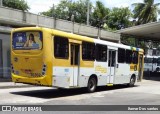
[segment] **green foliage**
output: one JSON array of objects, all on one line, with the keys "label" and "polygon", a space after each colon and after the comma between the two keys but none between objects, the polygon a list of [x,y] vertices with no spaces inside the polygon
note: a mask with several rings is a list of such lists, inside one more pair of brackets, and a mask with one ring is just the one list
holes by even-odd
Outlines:
[{"label": "green foliage", "polygon": [[[107,30],[114,31],[118,29],[124,28],[132,25],[129,19],[131,18],[132,14],[129,8],[113,8],[111,11],[109,8],[105,7],[103,3],[97,0],[96,5],[97,6],[93,6],[91,2],[90,5],[90,25],[91,25],[95,27],[99,27]],[[85,25],[87,18],[87,8],[89,0],[79,0],[75,1],[69,0],[62,0],[54,9],[54,11],[52,7],[49,11],[44,12],[40,13],[43,15],[50,16],[54,16],[60,19],[69,20],[70,22],[73,14],[74,16],[74,21],[78,23],[84,23]]]},{"label": "green foliage", "polygon": [[127,45],[134,46],[135,46],[135,42],[136,42],[134,37],[129,36],[131,37],[126,36],[122,36],[121,41],[122,43]]},{"label": "green foliage", "polygon": [[[96,5],[94,8],[94,13],[93,11],[92,15],[91,19],[92,17],[92,21],[91,25],[94,26],[102,26],[102,28],[107,19],[110,12],[110,9],[105,7],[103,3],[99,1],[98,2],[97,0]],[[100,25],[101,24],[103,25]]]},{"label": "green foliage", "polygon": [[30,9],[27,3],[23,0],[3,0],[3,6],[12,8],[20,10],[27,11]]},{"label": "green foliage", "polygon": [[160,3],[158,3],[154,4],[154,0],[144,0],[144,2],[142,3],[136,3],[132,5],[136,7],[134,9],[133,11],[135,20],[136,19],[138,19],[137,23],[136,23],[137,25],[142,24],[143,24],[156,21],[157,19],[157,12],[159,12],[158,5],[159,7]]},{"label": "green foliage", "polygon": [[[73,14],[74,16],[74,21],[78,23],[86,23],[87,18],[86,16],[88,0],[81,0],[72,2],[71,0],[62,0],[56,7],[54,10],[54,13],[52,8],[51,10],[50,8],[50,10],[46,12],[43,12],[40,14],[48,16],[53,16],[53,15],[60,19],[69,20],[70,22]],[[91,6],[91,2],[90,4],[90,8],[92,8]]]},{"label": "green foliage", "polygon": [[109,28],[113,29],[118,30],[122,28],[125,28],[131,26],[132,24],[129,19],[132,17],[132,14],[128,7],[124,8],[113,8],[109,14],[109,17],[107,21],[107,26],[108,24]]}]

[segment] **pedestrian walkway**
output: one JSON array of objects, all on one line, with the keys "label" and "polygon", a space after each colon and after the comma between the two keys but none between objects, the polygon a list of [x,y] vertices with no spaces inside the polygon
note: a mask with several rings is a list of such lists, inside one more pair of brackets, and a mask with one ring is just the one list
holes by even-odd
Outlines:
[{"label": "pedestrian walkway", "polygon": [[7,82],[0,82],[0,89],[14,88],[18,88],[27,87],[33,87],[33,85],[30,85],[21,83]]},{"label": "pedestrian walkway", "polygon": [[12,82],[11,78],[0,78],[0,82]]}]

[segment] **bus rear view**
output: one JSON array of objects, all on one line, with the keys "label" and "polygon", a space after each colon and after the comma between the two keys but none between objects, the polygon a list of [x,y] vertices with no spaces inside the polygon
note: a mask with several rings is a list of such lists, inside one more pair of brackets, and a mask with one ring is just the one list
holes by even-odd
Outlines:
[{"label": "bus rear view", "polygon": [[46,62],[43,56],[44,55],[43,52],[44,48],[43,43],[43,33],[41,29],[42,28],[19,28],[21,29],[16,29],[12,31],[11,39],[12,45],[11,50],[11,60],[12,78],[13,82],[20,83],[25,83],[43,85],[50,86],[52,82],[48,81],[47,80],[47,73],[46,75],[47,66]]}]

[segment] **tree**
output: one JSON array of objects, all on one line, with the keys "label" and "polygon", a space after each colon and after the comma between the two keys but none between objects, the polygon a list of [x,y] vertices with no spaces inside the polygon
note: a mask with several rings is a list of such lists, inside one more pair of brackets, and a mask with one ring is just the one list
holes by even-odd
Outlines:
[{"label": "tree", "polygon": [[100,27],[98,26],[104,27],[102,26],[106,23],[105,22],[107,19],[110,12],[110,9],[105,7],[103,3],[99,1],[98,2],[97,0],[96,5],[93,9],[94,9],[92,16],[92,21],[91,25],[93,26],[97,26]]},{"label": "tree", "polygon": [[27,3],[23,0],[3,0],[3,6],[4,6],[16,9],[20,10],[27,11],[30,9]]},{"label": "tree", "polygon": [[154,4],[154,0],[144,0],[143,3],[135,3],[131,5],[135,6],[134,10],[133,11],[135,20],[136,19],[138,19],[136,24],[139,25],[139,24],[143,24],[156,21],[157,19],[157,13],[159,12],[158,7],[160,4],[160,3],[158,3]]},{"label": "tree", "polygon": [[[53,16],[53,13],[55,14],[54,16],[58,17],[57,18],[71,21],[72,15],[74,15],[74,21],[78,23],[86,23],[87,17],[86,18],[87,13],[85,12],[87,12],[87,8],[88,0],[81,0],[72,2],[71,0],[63,0],[55,7],[54,12],[53,12],[53,8],[52,8],[48,11],[40,13],[43,15],[50,16],[50,17]],[[91,7],[92,5],[90,2],[90,8],[93,8]]]},{"label": "tree", "polygon": [[108,27],[114,30],[117,30],[131,26],[132,23],[131,22],[129,19],[132,17],[132,14],[128,7],[124,8],[114,8],[110,11],[108,21],[107,19],[107,23]]}]

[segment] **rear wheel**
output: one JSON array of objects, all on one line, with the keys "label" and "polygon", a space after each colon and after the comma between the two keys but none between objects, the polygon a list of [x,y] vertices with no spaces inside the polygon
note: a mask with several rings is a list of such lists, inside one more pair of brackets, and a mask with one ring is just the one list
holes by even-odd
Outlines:
[{"label": "rear wheel", "polygon": [[132,76],[130,80],[129,86],[132,87],[134,86],[136,81],[136,77],[134,76]]},{"label": "rear wheel", "polygon": [[91,77],[88,82],[88,87],[87,85],[88,92],[92,93],[93,92],[96,90],[97,82],[95,78],[93,77]]},{"label": "rear wheel", "polygon": [[156,69],[156,72],[159,72],[160,70],[160,68],[158,66]]}]

